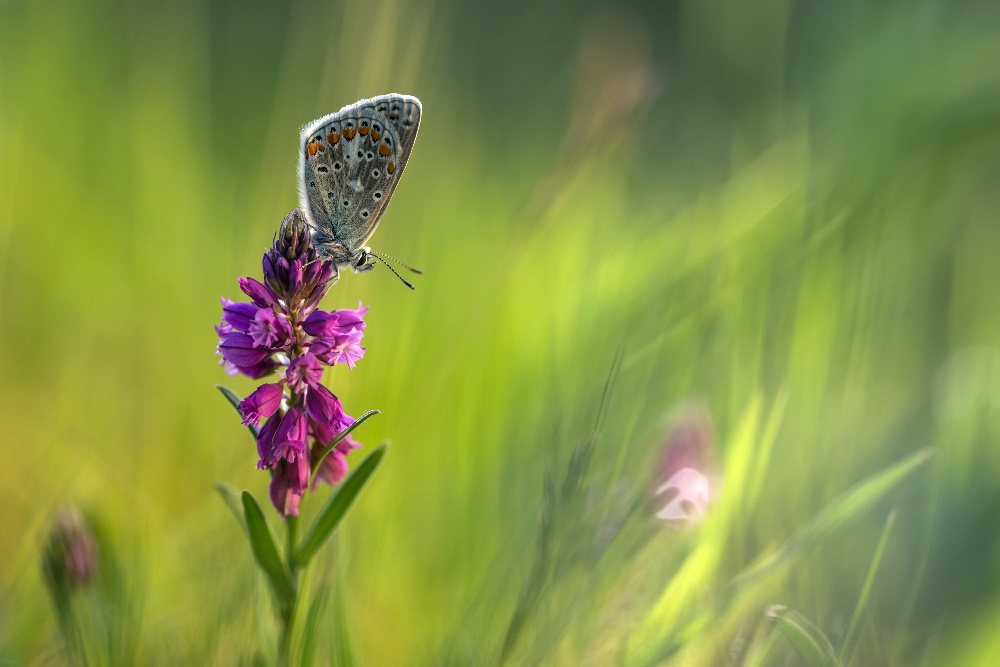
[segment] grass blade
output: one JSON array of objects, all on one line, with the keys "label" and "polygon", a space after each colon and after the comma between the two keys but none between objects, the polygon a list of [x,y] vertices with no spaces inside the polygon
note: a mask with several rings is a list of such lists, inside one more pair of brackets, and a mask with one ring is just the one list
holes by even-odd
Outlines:
[{"label": "grass blade", "polygon": [[868,509],[929,459],[933,453],[932,449],[924,448],[890,467],[864,480],[837,497],[809,522],[800,528],[792,538],[775,553],[737,577],[731,582],[730,587],[738,588],[753,582],[770,573],[799,554],[803,550],[819,542]]},{"label": "grass blade", "polygon": [[[215,385],[227,400],[242,417],[238,407],[242,399],[232,390],[222,385]],[[259,431],[260,430],[252,425],[248,424],[247,427],[250,431],[256,441]]]},{"label": "grass blade", "polygon": [[765,661],[769,656],[774,646],[779,635],[779,631],[775,628],[772,628],[760,648],[751,654],[750,658],[744,667],[765,667],[766,663]]},{"label": "grass blade", "polygon": [[800,613],[780,605],[776,605],[769,608],[766,613],[766,617],[775,622],[776,626],[789,641],[803,660],[811,667],[842,667],[830,642],[820,630]]},{"label": "grass blade", "polygon": [[260,507],[257,502],[249,492],[244,490],[242,494],[242,501],[248,534],[251,546],[255,559],[265,573],[282,608],[289,608],[293,605],[295,595],[293,583],[290,576],[281,560],[277,547]]},{"label": "grass blade", "polygon": [[896,514],[895,508],[888,516],[864,583],[839,651],[838,655],[847,667],[851,664],[856,648],[855,644],[860,627],[860,620],[866,608],[877,572],[887,544],[889,535],[892,529]]},{"label": "grass blade", "polygon": [[310,481],[310,487],[314,480],[316,472],[326,457],[333,450],[335,446],[369,418],[380,413],[378,410],[369,410],[358,418],[348,427],[336,435],[331,442],[324,447],[320,455],[312,466]]},{"label": "grass blade", "polygon": [[305,567],[318,550],[332,534],[379,464],[385,452],[386,446],[380,445],[357,467],[337,489],[336,493],[329,500],[311,526],[301,544],[296,561],[301,567]]},{"label": "grass blade", "polygon": [[214,484],[214,487],[244,532],[249,536],[243,510],[240,491],[231,485],[220,481]]},{"label": "grass blade", "polygon": [[317,631],[320,617],[327,601],[329,590],[327,586],[322,586],[316,592],[308,611],[303,631],[302,649],[300,661],[301,667],[312,667],[316,645]]},{"label": "grass blade", "polygon": [[334,631],[335,651],[333,664],[337,667],[354,667],[355,662],[352,647],[352,639],[348,622],[348,615],[346,599],[346,576],[344,572],[344,558],[338,555],[337,562],[337,581],[334,593]]}]

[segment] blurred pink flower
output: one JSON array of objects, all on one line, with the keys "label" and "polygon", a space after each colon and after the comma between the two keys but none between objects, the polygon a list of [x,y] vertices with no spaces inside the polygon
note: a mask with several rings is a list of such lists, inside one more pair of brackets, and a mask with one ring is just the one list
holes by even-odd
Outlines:
[{"label": "blurred pink flower", "polygon": [[708,413],[702,408],[687,408],[679,413],[667,435],[655,477],[654,500],[656,509],[655,516],[673,526],[694,525],[703,518],[712,499],[714,470],[713,433]]}]

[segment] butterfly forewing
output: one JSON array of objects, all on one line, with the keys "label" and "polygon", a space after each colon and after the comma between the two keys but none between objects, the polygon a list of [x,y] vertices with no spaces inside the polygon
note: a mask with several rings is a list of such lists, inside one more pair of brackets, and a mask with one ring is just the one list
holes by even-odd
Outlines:
[{"label": "butterfly forewing", "polygon": [[300,204],[314,232],[318,246],[324,247],[338,264],[349,262],[365,244],[374,231],[399,180],[412,149],[419,124],[421,108],[419,100],[410,96],[391,94],[357,102],[313,122],[303,128],[300,140]]}]

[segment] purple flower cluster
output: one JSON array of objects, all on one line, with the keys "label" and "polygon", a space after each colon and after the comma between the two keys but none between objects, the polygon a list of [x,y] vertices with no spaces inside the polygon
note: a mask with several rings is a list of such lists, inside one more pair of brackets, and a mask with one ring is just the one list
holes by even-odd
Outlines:
[{"label": "purple flower cluster", "polygon": [[234,302],[223,298],[223,321],[217,328],[222,366],[232,375],[241,374],[257,379],[277,371],[278,381],[261,385],[238,405],[245,424],[257,428],[258,468],[272,470],[270,497],[275,507],[285,516],[298,514],[299,503],[315,468],[315,478],[335,486],[347,472],[346,454],[360,446],[348,435],[319,463],[324,448],[355,420],[345,413],[338,398],[321,383],[324,365],[346,364],[351,369],[366,351],[361,345],[367,308],[329,312],[317,309],[320,301],[339,276],[331,260],[323,260],[312,246],[310,232],[297,209],[284,219],[272,246],[263,257],[264,283],[251,278],[239,278],[240,288],[253,302]]}]

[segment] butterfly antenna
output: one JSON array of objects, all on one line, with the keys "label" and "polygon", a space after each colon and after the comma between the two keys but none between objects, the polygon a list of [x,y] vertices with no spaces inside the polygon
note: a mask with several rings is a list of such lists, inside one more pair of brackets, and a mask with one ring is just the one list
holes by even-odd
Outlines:
[{"label": "butterfly antenna", "polygon": [[386,254],[379,253],[371,251],[373,255],[375,255],[382,259],[385,264],[384,259],[388,259],[393,261],[405,268],[417,274],[421,275],[425,272],[416,268],[410,266],[393,257]]},{"label": "butterfly antenna", "polygon": [[415,289],[414,285],[409,282],[402,277],[396,270],[384,260],[376,254],[372,253],[372,257],[373,256],[380,261],[392,271],[404,284],[412,290],[416,290]]}]

